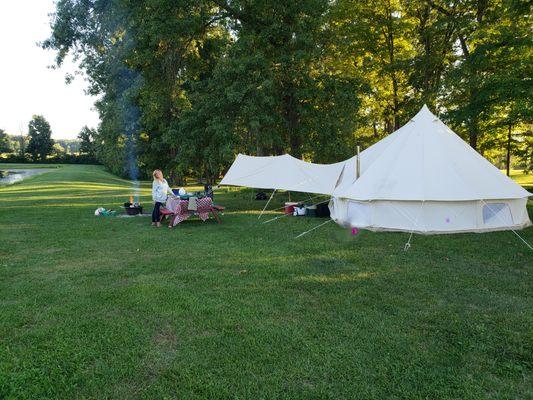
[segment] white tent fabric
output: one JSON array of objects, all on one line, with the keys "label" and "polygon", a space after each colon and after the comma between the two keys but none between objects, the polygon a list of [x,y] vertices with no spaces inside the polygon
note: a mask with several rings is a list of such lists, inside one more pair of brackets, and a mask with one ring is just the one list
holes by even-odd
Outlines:
[{"label": "white tent fabric", "polygon": [[326,165],[309,163],[295,158],[287,154],[278,156],[256,157],[239,154],[234,162],[220,183],[222,185],[242,186],[265,189],[275,189],[322,194],[328,194],[332,193],[344,168],[344,162]]},{"label": "white tent fabric", "polygon": [[[219,185],[239,186],[264,189],[275,189],[331,195],[338,186],[349,186],[355,182],[356,172],[356,156],[341,162],[330,164],[318,164],[306,162],[286,154],[278,156],[268,156],[262,157],[239,154],[222,180]],[[360,153],[360,166],[362,175],[372,165],[375,160],[393,138],[394,133]]]},{"label": "white tent fabric", "polygon": [[377,230],[398,230],[425,233],[478,232],[494,230],[522,228],[531,224],[526,208],[527,198],[531,194],[502,173],[467,144],[424,106],[416,116],[404,126],[364,152],[365,157],[361,157],[361,175],[359,179],[343,179],[333,192],[333,199],[330,205],[333,219],[341,225]]}]

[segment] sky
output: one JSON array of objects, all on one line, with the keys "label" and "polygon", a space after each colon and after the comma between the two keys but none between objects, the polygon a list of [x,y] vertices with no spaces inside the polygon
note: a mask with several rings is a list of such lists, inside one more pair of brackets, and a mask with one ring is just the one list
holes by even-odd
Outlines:
[{"label": "sky", "polygon": [[50,19],[48,14],[54,11],[54,0],[18,0],[12,1],[0,0],[0,74],[0,128],[11,134],[27,133],[27,127],[32,115],[42,114],[50,122],[53,139],[74,139],[83,126],[97,127],[99,119],[94,107],[95,98],[84,93],[87,83],[82,76],[78,76],[68,86],[65,82],[65,74],[76,72],[76,65],[70,60],[66,61],[64,67],[54,70],[47,68],[54,63],[54,52],[41,49],[37,44],[50,36]]}]

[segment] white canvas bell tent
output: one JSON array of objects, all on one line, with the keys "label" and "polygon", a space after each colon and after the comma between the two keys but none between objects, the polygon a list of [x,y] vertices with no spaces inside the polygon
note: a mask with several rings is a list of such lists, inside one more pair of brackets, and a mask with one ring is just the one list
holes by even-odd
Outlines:
[{"label": "white canvas bell tent", "polygon": [[333,192],[333,199],[330,204],[331,218],[341,225],[379,231],[392,230],[425,233],[481,232],[495,230],[518,229],[531,225],[526,206],[528,198],[531,194],[502,173],[458,136],[424,106],[414,118],[401,128],[370,148],[373,154],[368,165],[362,157],[362,173],[359,179],[343,179]]}]

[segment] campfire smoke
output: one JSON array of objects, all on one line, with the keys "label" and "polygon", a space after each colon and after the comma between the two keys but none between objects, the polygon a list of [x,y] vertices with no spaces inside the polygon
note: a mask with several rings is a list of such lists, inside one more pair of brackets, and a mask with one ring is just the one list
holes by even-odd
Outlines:
[{"label": "campfire smoke", "polygon": [[[132,193],[134,197],[134,204],[139,202],[140,189],[138,160],[137,143],[140,131],[140,111],[136,104],[136,99],[140,91],[142,84],[142,78],[138,71],[130,68],[119,56],[115,65],[117,90],[119,99],[118,108],[121,118],[122,126],[125,137],[125,146],[124,169],[132,183]],[[126,53],[134,46],[128,34],[123,37],[123,49]]]}]

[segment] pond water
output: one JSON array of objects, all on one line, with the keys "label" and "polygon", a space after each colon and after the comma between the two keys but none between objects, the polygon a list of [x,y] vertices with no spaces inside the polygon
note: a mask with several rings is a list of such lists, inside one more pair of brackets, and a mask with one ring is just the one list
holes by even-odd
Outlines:
[{"label": "pond water", "polygon": [[53,170],[50,168],[35,168],[33,169],[0,169],[0,186],[13,184],[29,177],[44,173]]}]

